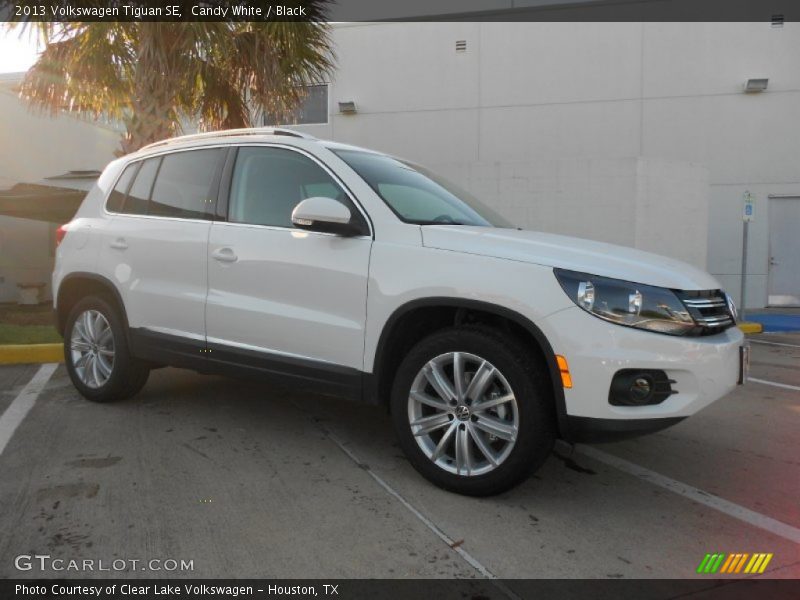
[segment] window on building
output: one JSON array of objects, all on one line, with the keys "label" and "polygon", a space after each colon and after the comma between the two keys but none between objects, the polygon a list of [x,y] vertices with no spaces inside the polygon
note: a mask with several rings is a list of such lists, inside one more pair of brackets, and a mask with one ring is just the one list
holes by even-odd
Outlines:
[{"label": "window on building", "polygon": [[322,196],[337,200],[346,205],[353,215],[359,214],[342,189],[327,172],[311,159],[297,152],[278,148],[245,147],[239,149],[234,170],[230,198],[229,222],[244,223],[292,228],[291,213],[299,202],[309,197]]},{"label": "window on building", "polygon": [[288,119],[278,120],[274,115],[264,114],[263,125],[270,126],[304,124],[326,124],[328,121],[328,84],[317,84],[305,87],[307,93],[301,104]]},{"label": "window on building", "polygon": [[211,187],[218,168],[222,153],[220,148],[178,152],[164,156],[153,188],[148,211],[149,215],[179,218],[204,219],[207,213],[212,192]]}]

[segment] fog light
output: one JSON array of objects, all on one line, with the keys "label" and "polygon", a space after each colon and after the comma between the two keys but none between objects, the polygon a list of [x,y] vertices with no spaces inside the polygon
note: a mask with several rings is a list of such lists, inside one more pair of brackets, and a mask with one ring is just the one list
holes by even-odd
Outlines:
[{"label": "fog light", "polygon": [[609,392],[609,404],[617,406],[642,406],[659,404],[671,395],[678,392],[671,387],[676,382],[668,378],[664,371],[648,369],[624,369],[617,372],[612,380]]},{"label": "fog light", "polygon": [[645,401],[652,391],[652,381],[647,377],[637,377],[634,381],[629,391],[632,398],[640,402]]}]

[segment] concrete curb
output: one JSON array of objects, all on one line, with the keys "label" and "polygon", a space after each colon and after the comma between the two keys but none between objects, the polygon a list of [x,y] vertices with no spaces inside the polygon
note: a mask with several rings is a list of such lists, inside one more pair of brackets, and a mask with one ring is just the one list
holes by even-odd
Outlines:
[{"label": "concrete curb", "polygon": [[50,363],[54,363],[63,362],[64,358],[63,344],[59,343],[52,343],[50,344],[30,344],[8,345],[0,345],[0,364]]},{"label": "concrete curb", "polygon": [[763,333],[763,328],[762,324],[754,322],[742,322],[737,325],[744,333],[748,334]]}]

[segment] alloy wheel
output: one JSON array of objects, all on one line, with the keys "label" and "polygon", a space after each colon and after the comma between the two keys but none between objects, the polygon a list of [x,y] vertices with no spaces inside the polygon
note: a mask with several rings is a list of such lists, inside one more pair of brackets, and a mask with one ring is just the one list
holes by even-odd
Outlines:
[{"label": "alloy wheel", "polygon": [[463,352],[451,352],[435,357],[422,367],[413,381],[408,399],[408,415],[412,434],[423,453],[442,470],[462,476],[476,476],[491,472],[506,460],[515,445],[519,428],[519,414],[517,400],[507,380],[495,366],[479,356]]},{"label": "alloy wheel", "polygon": [[102,313],[96,310],[87,310],[79,314],[73,325],[70,342],[70,354],[72,365],[81,382],[90,388],[96,389],[105,385],[112,373],[114,365],[115,353],[114,335],[109,322]]}]

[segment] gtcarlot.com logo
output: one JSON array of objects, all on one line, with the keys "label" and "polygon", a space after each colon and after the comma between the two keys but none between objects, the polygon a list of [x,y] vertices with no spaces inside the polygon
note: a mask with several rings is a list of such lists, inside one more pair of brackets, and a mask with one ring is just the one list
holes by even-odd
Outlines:
[{"label": "gtcarlot.com logo", "polygon": [[704,574],[759,574],[764,572],[773,557],[773,553],[732,553],[728,554],[724,553],[707,553],[697,568],[697,573]]},{"label": "gtcarlot.com logo", "polygon": [[80,572],[99,571],[103,572],[114,571],[194,571],[193,560],[154,558],[150,559],[118,558],[110,561],[103,559],[79,559],[53,558],[49,555],[36,555],[20,555],[15,558],[14,565],[18,571],[29,571],[33,570],[46,571],[61,571]]}]

